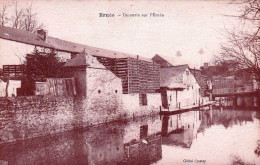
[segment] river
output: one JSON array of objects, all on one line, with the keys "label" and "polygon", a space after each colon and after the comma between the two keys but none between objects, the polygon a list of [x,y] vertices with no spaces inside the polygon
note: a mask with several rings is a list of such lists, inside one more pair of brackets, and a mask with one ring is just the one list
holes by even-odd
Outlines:
[{"label": "river", "polygon": [[206,111],[191,111],[179,114],[167,116],[159,116],[136,118],[129,121],[114,122],[97,126],[90,127],[79,130],[66,132],[54,135],[31,139],[14,143],[4,144],[0,145],[0,164],[22,164],[26,165],[33,164],[89,164],[94,165],[117,164],[138,164],[142,165],[149,164],[170,164],[208,164],[212,165],[231,164],[260,164],[260,158],[255,152],[260,139],[260,112],[253,111],[231,110],[210,110]]}]

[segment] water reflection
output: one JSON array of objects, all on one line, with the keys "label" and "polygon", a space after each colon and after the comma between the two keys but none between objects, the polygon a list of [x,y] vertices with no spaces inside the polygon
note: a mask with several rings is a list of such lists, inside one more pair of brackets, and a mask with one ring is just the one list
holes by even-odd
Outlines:
[{"label": "water reflection", "polygon": [[193,139],[196,138],[196,135],[201,122],[199,117],[200,113],[199,111],[190,111],[192,112],[188,112],[176,115],[168,116],[164,116],[163,119],[162,124],[162,128],[163,144],[180,146],[186,148],[190,148],[192,144]]},{"label": "water reflection", "polygon": [[184,164],[183,159],[205,159],[207,164],[227,164],[232,163],[231,156],[233,155],[238,156],[243,160],[255,163],[260,164],[257,156],[254,152],[259,138],[260,114],[252,111],[208,110],[210,111],[192,111],[180,114],[168,116],[145,117],[136,119],[132,121],[118,122],[87,128],[83,130],[72,131],[53,136],[32,139],[11,144],[0,145],[0,164],[92,164],[96,165],[111,164],[178,164]]},{"label": "water reflection", "polygon": [[187,164],[186,160],[192,160],[194,164],[198,160],[205,160],[207,164],[231,164],[239,160],[243,164],[247,163],[260,164],[259,157],[254,152],[257,146],[257,142],[260,138],[260,129],[259,112],[249,111],[216,110],[211,110],[207,111],[199,111],[189,112],[177,115],[169,116],[164,116],[162,120],[162,159],[155,164],[165,164],[169,163],[176,164]]},{"label": "water reflection", "polygon": [[161,159],[162,155],[161,140],[161,123],[160,119],[157,115],[156,118],[145,117],[134,121],[122,122],[118,122],[87,128],[83,130],[72,131],[53,136],[32,139],[11,144],[0,145],[0,164],[43,164],[92,164],[96,165],[113,164],[150,164]]}]

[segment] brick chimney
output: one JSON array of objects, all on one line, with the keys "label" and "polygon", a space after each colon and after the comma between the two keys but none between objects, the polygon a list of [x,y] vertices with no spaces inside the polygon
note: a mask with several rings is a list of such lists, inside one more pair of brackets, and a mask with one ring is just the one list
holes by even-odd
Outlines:
[{"label": "brick chimney", "polygon": [[208,63],[204,63],[204,69],[207,69],[209,65]]},{"label": "brick chimney", "polygon": [[36,31],[38,37],[42,40],[45,41],[47,40],[47,31],[43,29],[37,29],[37,33]]}]

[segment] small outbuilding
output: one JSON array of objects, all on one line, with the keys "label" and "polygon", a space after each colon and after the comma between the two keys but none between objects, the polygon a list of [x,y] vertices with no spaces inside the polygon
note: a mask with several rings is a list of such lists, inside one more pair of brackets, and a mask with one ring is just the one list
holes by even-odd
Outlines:
[{"label": "small outbuilding", "polygon": [[174,66],[166,68],[161,68],[161,79],[160,88],[162,100],[162,104],[164,108],[173,109],[185,107],[193,105],[199,105],[200,99],[200,87],[194,76],[191,72],[188,66],[189,65],[181,65],[179,66]]},{"label": "small outbuilding", "polygon": [[122,93],[122,80],[109,70],[103,65],[94,57],[84,52],[79,54],[75,57],[67,61],[67,62],[64,66],[64,77],[75,77],[76,94],[80,97],[86,98],[84,102],[85,105],[83,107],[87,109],[92,109],[100,113],[100,116],[104,111],[115,112],[120,109],[120,101]]}]

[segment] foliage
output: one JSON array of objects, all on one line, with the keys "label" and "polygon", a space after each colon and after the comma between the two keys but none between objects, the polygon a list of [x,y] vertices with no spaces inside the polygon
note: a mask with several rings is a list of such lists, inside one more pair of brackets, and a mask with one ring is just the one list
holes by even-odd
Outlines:
[{"label": "foliage", "polygon": [[47,78],[52,78],[59,77],[61,72],[61,69],[64,63],[60,62],[59,58],[57,57],[56,53],[52,52],[40,52],[37,50],[35,50],[32,55],[27,55],[25,63],[26,67],[26,75],[28,79],[36,81],[44,81],[46,77]]},{"label": "foliage", "polygon": [[[237,64],[232,61],[224,60],[219,59],[221,60],[215,60],[215,65],[213,66],[205,67],[207,68],[201,67],[202,74],[208,77],[219,76],[230,76],[234,75],[237,71],[238,69]],[[220,58],[216,56],[215,58],[217,59]]]}]

